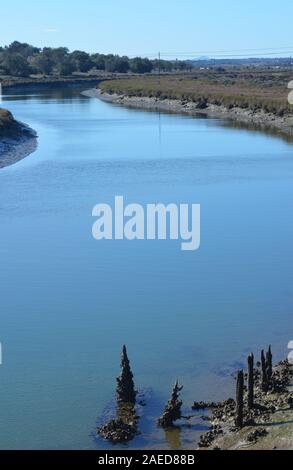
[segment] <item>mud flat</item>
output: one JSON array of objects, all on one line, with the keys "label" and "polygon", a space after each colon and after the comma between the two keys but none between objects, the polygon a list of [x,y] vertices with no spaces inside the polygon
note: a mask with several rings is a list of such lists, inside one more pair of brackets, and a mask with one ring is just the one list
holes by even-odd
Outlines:
[{"label": "mud flat", "polygon": [[273,369],[267,390],[263,391],[263,379],[259,364],[254,371],[254,403],[251,408],[247,408],[246,400],[248,391],[245,385],[244,390],[243,426],[235,426],[236,404],[233,398],[220,403],[194,403],[194,410],[209,409],[211,412],[210,419],[211,427],[209,432],[201,436],[199,444],[199,449],[214,450],[288,450],[293,448],[293,366],[286,360],[276,365]]},{"label": "mud flat", "polygon": [[13,164],[35,151],[37,147],[37,137],[36,132],[26,125],[14,119],[13,115],[8,111],[4,109],[0,109],[0,169]]}]

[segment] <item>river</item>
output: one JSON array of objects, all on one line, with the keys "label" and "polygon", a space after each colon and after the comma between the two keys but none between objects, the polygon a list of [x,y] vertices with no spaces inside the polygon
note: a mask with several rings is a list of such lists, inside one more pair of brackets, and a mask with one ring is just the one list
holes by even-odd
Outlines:
[{"label": "river", "polygon": [[[185,415],[194,400],[223,398],[234,394],[233,372],[245,364],[246,354],[252,350],[257,353],[271,342],[276,360],[286,356],[288,340],[293,339],[293,249],[293,145],[277,137],[256,131],[227,127],[221,120],[188,117],[129,109],[82,96],[79,89],[16,92],[11,90],[3,96],[3,106],[38,132],[38,149],[25,159],[0,171],[1,268],[0,275],[0,340],[2,344],[3,362],[0,368],[0,447],[4,449],[86,449],[111,448],[110,444],[94,437],[96,425],[111,411],[122,345],[127,345],[137,388],[145,391],[147,403],[141,421],[142,434],[129,444],[129,448],[193,448],[200,433],[207,426],[197,417],[189,424],[166,434],[154,424],[170,394],[173,383],[177,377],[184,386],[182,393]],[[194,252],[182,252],[177,241],[95,241],[92,236],[92,208],[97,203],[113,203],[115,195],[123,195],[126,202],[201,203],[202,221],[201,248]]]}]

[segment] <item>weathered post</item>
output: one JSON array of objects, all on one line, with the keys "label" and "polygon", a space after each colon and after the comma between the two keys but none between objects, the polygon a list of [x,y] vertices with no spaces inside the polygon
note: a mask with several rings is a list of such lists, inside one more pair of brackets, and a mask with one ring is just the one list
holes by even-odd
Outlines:
[{"label": "weathered post", "polygon": [[97,434],[110,441],[115,444],[128,442],[134,438],[138,432],[138,417],[135,411],[136,393],[137,393],[134,386],[133,375],[131,370],[126,348],[124,345],[121,357],[121,373],[117,380],[117,387],[116,391],[117,395],[117,418],[111,420],[97,429]]},{"label": "weathered post", "polygon": [[269,348],[266,354],[266,361],[267,377],[268,381],[271,381],[272,377],[273,367],[273,359],[272,355],[271,346],[269,346]]},{"label": "weathered post", "polygon": [[261,352],[261,385],[262,391],[267,392],[268,390],[268,386],[267,367],[266,360],[265,356],[264,351],[263,349]]},{"label": "weathered post", "polygon": [[235,424],[237,428],[242,428],[243,426],[243,407],[244,403],[243,399],[244,393],[244,375],[242,370],[238,371],[237,375],[236,396],[236,409]]},{"label": "weathered post", "polygon": [[181,413],[182,401],[179,399],[181,391],[184,387],[179,385],[177,380],[173,388],[171,398],[168,402],[166,406],[162,416],[158,421],[158,425],[164,428],[172,427],[174,422],[182,417]]},{"label": "weathered post", "polygon": [[248,404],[248,408],[251,409],[254,407],[254,356],[252,352],[248,357]]},{"label": "weathered post", "polygon": [[136,392],[133,379],[133,374],[130,367],[130,364],[127,353],[126,346],[123,347],[121,358],[121,373],[117,380],[117,401],[121,403],[128,403],[135,404],[136,400]]}]

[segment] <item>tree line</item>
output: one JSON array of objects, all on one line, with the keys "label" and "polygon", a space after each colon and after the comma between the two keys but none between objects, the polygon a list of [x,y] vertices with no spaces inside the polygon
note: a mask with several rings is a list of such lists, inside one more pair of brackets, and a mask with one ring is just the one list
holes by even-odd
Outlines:
[{"label": "tree line", "polygon": [[90,54],[86,52],[78,50],[70,52],[68,48],[64,47],[53,48],[49,47],[39,48],[26,43],[15,41],[8,46],[0,47],[0,74],[15,76],[27,77],[34,74],[68,76],[74,73],[87,73],[92,70],[103,71],[113,73],[127,73],[129,72],[141,74],[153,72],[159,70],[166,72],[188,70],[192,66],[187,62],[183,61],[151,60],[147,58],[138,57],[132,58],[117,55],[96,53]]}]

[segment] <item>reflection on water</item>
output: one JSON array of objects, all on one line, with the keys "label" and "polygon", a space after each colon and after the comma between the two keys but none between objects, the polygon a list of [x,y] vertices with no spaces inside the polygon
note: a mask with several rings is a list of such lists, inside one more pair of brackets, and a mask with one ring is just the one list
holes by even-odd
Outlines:
[{"label": "reflection on water", "polygon": [[[96,423],[114,393],[121,346],[127,344],[136,386],[140,389],[151,388],[140,422],[142,432],[129,446],[136,448],[193,448],[200,432],[207,427],[197,416],[179,430],[164,432],[155,425],[169,396],[170,387],[178,377],[183,386],[184,415],[188,415],[194,400],[217,400],[234,394],[233,366],[245,361],[248,352],[273,343],[276,359],[287,354],[287,345],[292,336],[292,320],[293,158],[292,145],[268,134],[226,127],[219,120],[201,119],[127,109],[84,97],[77,90],[28,92],[29,96],[5,97],[3,106],[9,108],[18,119],[29,124],[39,135],[38,149],[28,157],[0,171],[1,264],[0,279],[1,342],[4,346],[5,360],[0,370],[0,447],[5,448],[94,449],[111,445],[94,438]],[[200,203],[202,208],[202,244],[198,253],[182,253],[175,241],[97,242],[91,236],[93,206],[100,202],[113,203],[115,195],[123,195],[126,203],[135,202],[144,205],[151,202]]]},{"label": "reflection on water", "polygon": [[8,138],[5,143],[0,143],[0,169],[14,164],[26,157],[32,153],[37,150],[37,138],[33,137],[27,138],[27,137],[21,141],[13,140]]},{"label": "reflection on water", "polygon": [[174,429],[167,429],[163,432],[165,432],[165,437],[166,441],[168,444],[168,448],[172,450],[177,450],[182,448],[181,433],[181,428],[179,427],[174,427]]}]

